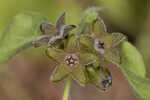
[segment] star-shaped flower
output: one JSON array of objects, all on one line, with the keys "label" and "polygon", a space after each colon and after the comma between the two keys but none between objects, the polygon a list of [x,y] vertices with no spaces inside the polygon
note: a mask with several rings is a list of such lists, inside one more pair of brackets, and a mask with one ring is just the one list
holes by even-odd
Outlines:
[{"label": "star-shaped flower", "polygon": [[97,87],[99,90],[104,91],[108,90],[108,89],[112,84],[112,78],[111,74],[108,69],[103,66],[98,66],[97,68],[93,67],[92,63],[90,66],[89,64],[86,68],[88,74],[89,82]]},{"label": "star-shaped flower", "polygon": [[104,56],[104,59],[111,62],[115,64],[119,64],[120,62],[119,49],[118,51],[119,47],[118,46],[121,41],[127,38],[122,34],[120,33],[108,33],[106,29],[106,27],[103,21],[99,16],[97,19],[92,22],[89,26],[88,30],[88,34],[86,34],[80,38],[80,42],[81,46],[82,46],[90,51],[95,51],[99,53],[103,58]]},{"label": "star-shaped flower", "polygon": [[[43,45],[49,46],[54,44],[57,40],[63,40],[68,34],[68,33],[76,27],[75,25],[64,25],[66,24],[65,15],[67,14],[63,13],[57,20],[56,22],[56,26],[51,24],[47,22],[43,22],[40,27],[41,31],[41,32],[44,34],[35,41],[33,43],[35,47],[39,47]],[[60,45],[60,42],[59,43]]]},{"label": "star-shaped flower", "polygon": [[81,86],[83,86],[88,82],[88,78],[87,73],[85,67],[87,65],[96,61],[94,60],[97,60],[97,56],[94,54],[87,51],[83,50],[79,48],[79,42],[78,37],[74,36],[71,36],[69,39],[69,41],[65,50],[62,50],[54,48],[48,48],[46,51],[46,53],[49,57],[57,62],[57,66],[53,73],[52,74],[51,79],[53,82],[57,82],[61,80],[62,80],[69,75],[71,75],[73,79],[77,81]]}]

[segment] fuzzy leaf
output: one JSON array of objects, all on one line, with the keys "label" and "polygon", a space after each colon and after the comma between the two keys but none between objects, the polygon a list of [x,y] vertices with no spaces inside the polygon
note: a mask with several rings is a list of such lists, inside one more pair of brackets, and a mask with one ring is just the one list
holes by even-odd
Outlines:
[{"label": "fuzzy leaf", "polygon": [[124,73],[129,81],[129,82],[136,93],[137,95],[140,99],[138,100],[150,100],[150,94],[149,96],[150,92],[150,80],[145,78],[143,78],[139,76],[138,76],[134,73],[130,71],[125,67],[122,68],[122,69]]},{"label": "fuzzy leaf", "polygon": [[130,42],[124,41],[121,43],[120,53],[121,55],[120,54],[121,58],[121,63],[122,67],[127,67],[128,69],[129,70],[134,73],[137,73],[135,74],[144,78],[145,76],[145,72],[146,74],[145,69],[145,68],[142,56],[141,55],[134,46],[129,43]]},{"label": "fuzzy leaf", "polygon": [[121,44],[121,50],[120,48],[121,56],[121,68],[123,72],[127,78],[132,87],[139,97],[143,100],[150,100],[150,94],[149,96],[150,90],[150,80],[145,78],[145,68],[144,63],[142,57],[135,47],[128,42],[127,41],[123,41]]},{"label": "fuzzy leaf", "polygon": [[19,15],[14,16],[5,29],[5,30],[1,38],[0,43],[0,55],[1,53],[0,59],[0,63],[3,63],[7,61],[19,52],[31,46],[32,46],[32,44],[31,42],[37,38],[41,33],[40,32],[40,24],[47,19],[45,17],[38,14],[29,12],[24,12],[26,13],[17,14]]}]

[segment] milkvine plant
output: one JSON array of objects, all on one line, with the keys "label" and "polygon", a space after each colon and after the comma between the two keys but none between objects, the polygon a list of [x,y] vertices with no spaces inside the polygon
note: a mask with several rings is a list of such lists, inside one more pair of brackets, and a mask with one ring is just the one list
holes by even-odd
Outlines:
[{"label": "milkvine plant", "polygon": [[84,85],[90,84],[94,85],[99,90],[103,92],[107,91],[109,87],[111,87],[113,82],[112,78],[111,71],[105,67],[109,64],[113,64],[117,67],[122,69],[122,71],[128,80],[136,94],[137,94],[138,98],[146,100],[150,100],[150,80],[146,78],[145,73],[146,73],[145,68],[142,57],[135,47],[127,41],[127,37],[123,34],[118,32],[114,32],[110,33],[108,32],[103,20],[98,14],[101,9],[94,7],[86,10],[82,19],[82,21],[79,26],[73,25],[66,25],[66,13],[61,14],[56,21],[55,25],[51,24],[45,17],[39,14],[30,12],[25,12],[18,15],[12,18],[1,37],[0,44],[0,63],[5,63],[18,53],[23,50],[32,46],[36,48],[45,48],[45,53],[49,58],[52,62],[56,64],[56,67],[49,79],[54,82],[58,82],[63,80],[67,81],[66,82],[64,90],[64,94],[62,100],[68,100],[71,85],[71,81],[74,80],[81,86],[86,86]]}]

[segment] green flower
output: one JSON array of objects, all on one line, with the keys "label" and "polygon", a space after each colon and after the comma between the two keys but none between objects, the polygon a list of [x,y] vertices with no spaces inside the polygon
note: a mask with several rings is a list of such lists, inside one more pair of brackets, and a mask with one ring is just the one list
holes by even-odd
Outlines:
[{"label": "green flower", "polygon": [[119,33],[108,33],[106,29],[106,26],[104,24],[103,20],[102,20],[99,18],[98,18],[91,23],[93,24],[90,24],[88,30],[88,34],[84,34],[86,35],[81,36],[80,41],[81,46],[82,46],[88,50],[91,51],[97,52],[106,60],[116,64],[120,63],[119,48],[119,46],[118,46],[122,40],[126,39],[126,38],[123,34]]},{"label": "green flower", "polygon": [[[43,22],[40,27],[41,31],[43,34],[43,35],[33,42],[33,43],[35,47],[39,47],[43,45],[49,46],[57,43],[56,42],[57,40],[63,40],[68,34],[68,33],[76,27],[75,25],[64,25],[66,24],[65,17],[66,14],[64,13],[57,19],[56,24],[56,26],[51,24],[47,22]],[[58,42],[60,45],[60,41]]]},{"label": "green flower", "polygon": [[69,41],[65,50],[55,49],[57,48],[52,48],[52,47],[47,49],[46,52],[47,56],[49,56],[49,57],[57,62],[57,66],[53,73],[52,74],[51,79],[53,82],[57,82],[62,80],[69,75],[71,75],[73,79],[77,81],[81,86],[83,86],[88,82],[88,78],[87,73],[85,67],[87,65],[93,63],[97,60],[97,56],[92,53],[91,53],[80,48],[79,47],[78,37],[74,36],[71,36],[69,39]]},{"label": "green flower", "polygon": [[92,63],[91,65],[87,66],[86,69],[88,74],[89,82],[97,87],[99,90],[104,91],[108,90],[109,87],[112,86],[112,78],[111,74],[108,69],[102,66],[96,67],[98,68],[93,67]]}]

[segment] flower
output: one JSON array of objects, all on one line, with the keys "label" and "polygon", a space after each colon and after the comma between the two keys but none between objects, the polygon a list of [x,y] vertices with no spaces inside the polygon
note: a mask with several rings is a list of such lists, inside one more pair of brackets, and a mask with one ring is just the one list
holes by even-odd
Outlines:
[{"label": "flower", "polygon": [[89,82],[97,87],[99,90],[104,91],[108,90],[109,87],[112,86],[112,78],[111,74],[108,69],[103,66],[98,66],[97,68],[93,67],[92,63],[90,66],[89,64],[86,68],[88,74]]},{"label": "flower", "polygon": [[87,82],[88,84],[88,78],[85,66],[95,62],[96,59],[97,61],[97,57],[96,55],[92,53],[79,48],[79,42],[78,37],[73,35],[69,39],[69,41],[66,48],[64,50],[58,49],[51,47],[46,50],[46,53],[49,57],[57,62],[57,65],[54,71],[51,76],[51,80],[54,82],[57,82],[62,80],[69,75],[71,75],[73,79],[77,81],[81,86],[84,86]]},{"label": "flower", "polygon": [[[33,43],[35,47],[39,47],[43,45],[49,46],[54,44],[57,40],[62,40],[67,36],[69,32],[75,28],[77,27],[74,25],[64,25],[66,24],[65,19],[65,15],[67,14],[63,13],[57,20],[56,22],[56,26],[51,24],[47,22],[43,22],[40,27],[41,31],[41,32],[44,34],[37,39],[38,40],[33,41]],[[60,42],[59,43],[60,45]]]},{"label": "flower", "polygon": [[85,48],[90,51],[97,52],[102,56],[100,57],[104,57],[104,59],[111,62],[115,64],[119,64],[120,62],[119,49],[118,45],[119,45],[121,41],[125,40],[126,38],[123,34],[115,32],[116,33],[108,33],[106,29],[106,27],[103,21],[99,16],[97,19],[92,22],[89,26],[88,31],[88,33],[82,36],[81,35],[80,41],[80,45],[84,48]]}]

